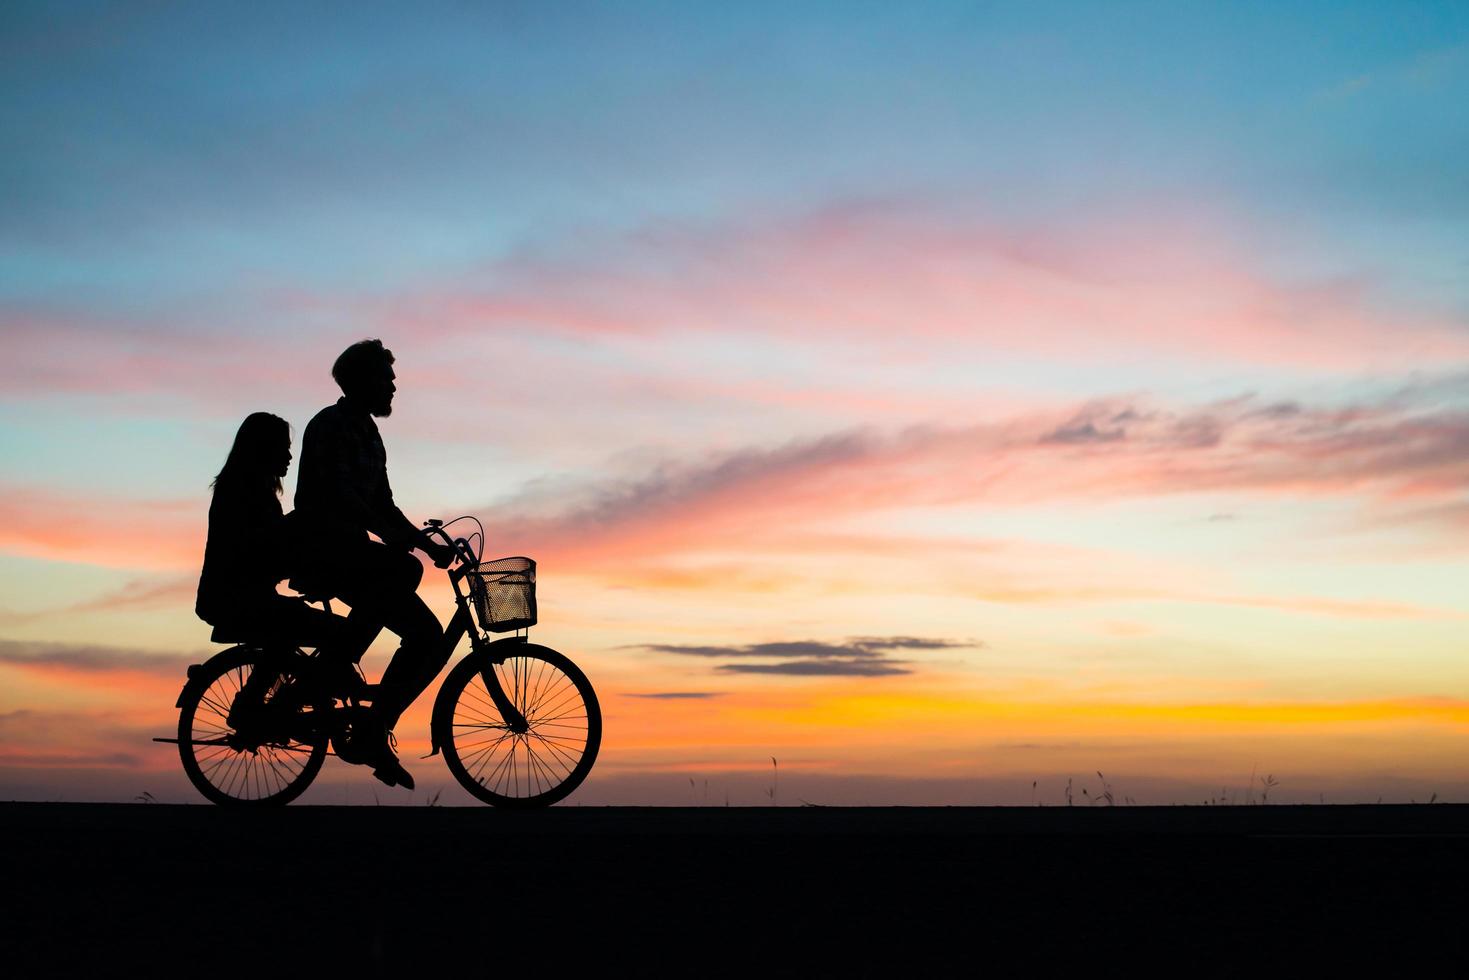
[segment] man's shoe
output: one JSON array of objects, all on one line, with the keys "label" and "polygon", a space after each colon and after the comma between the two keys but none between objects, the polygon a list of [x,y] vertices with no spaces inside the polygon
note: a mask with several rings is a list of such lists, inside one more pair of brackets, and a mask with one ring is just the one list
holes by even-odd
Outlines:
[{"label": "man's shoe", "polygon": [[232,699],[226,718],[226,725],[238,732],[242,732],[259,727],[265,707],[264,696],[274,676],[265,676],[258,667]]},{"label": "man's shoe", "polygon": [[226,725],[237,732],[252,727],[260,708],[251,704],[251,699],[243,690],[236,693],[231,703],[226,719]]},{"label": "man's shoe", "polygon": [[411,791],[416,787],[412,776],[401,764],[398,759],[394,758],[388,761],[381,762],[378,767],[373,770],[373,776],[388,786],[401,786]]},{"label": "man's shoe", "polygon": [[377,764],[373,772],[373,776],[389,786],[399,785],[411,791],[415,788],[413,777],[401,764],[395,752],[396,746],[396,739],[392,731],[385,731]]}]

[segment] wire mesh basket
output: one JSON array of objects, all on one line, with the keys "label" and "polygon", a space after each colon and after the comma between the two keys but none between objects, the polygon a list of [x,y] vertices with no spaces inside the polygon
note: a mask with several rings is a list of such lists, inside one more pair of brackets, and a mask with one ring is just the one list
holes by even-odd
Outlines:
[{"label": "wire mesh basket", "polygon": [[489,632],[506,632],[527,628],[537,623],[537,608],[535,592],[535,561],[525,557],[508,557],[478,564],[478,568],[467,576],[470,588],[470,598],[482,627]]}]

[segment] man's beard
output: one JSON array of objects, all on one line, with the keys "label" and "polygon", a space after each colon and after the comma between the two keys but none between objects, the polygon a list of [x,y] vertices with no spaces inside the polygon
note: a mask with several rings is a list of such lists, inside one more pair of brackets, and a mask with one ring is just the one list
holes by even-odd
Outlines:
[{"label": "man's beard", "polygon": [[391,415],[392,409],[392,405],[391,400],[374,406],[369,410],[371,415],[375,417],[387,417]]}]

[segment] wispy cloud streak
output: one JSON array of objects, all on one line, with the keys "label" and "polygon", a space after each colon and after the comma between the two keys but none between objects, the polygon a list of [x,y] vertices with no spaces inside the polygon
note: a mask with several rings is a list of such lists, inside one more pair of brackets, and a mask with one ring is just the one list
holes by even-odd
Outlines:
[{"label": "wispy cloud streak", "polygon": [[0,640],[0,664],[47,673],[63,672],[83,674],[136,673],[177,678],[182,683],[186,667],[201,657],[103,645],[9,640]]},{"label": "wispy cloud streak", "polygon": [[672,692],[626,692],[623,696],[641,699],[658,700],[705,700],[723,696],[722,692],[682,691]]},{"label": "wispy cloud streak", "polygon": [[544,487],[531,487],[526,498],[480,509],[496,516],[494,539],[590,560],[602,550],[644,554],[695,549],[701,544],[735,539],[771,541],[827,517],[895,506],[1012,505],[1043,500],[1102,500],[1190,493],[1234,493],[1294,499],[1351,495],[1380,504],[1450,498],[1469,482],[1469,412],[1397,397],[1340,406],[1313,407],[1246,396],[1194,407],[1167,408],[1131,398],[1092,403],[1059,417],[1033,416],[971,427],[921,427],[893,432],[858,430],[766,449],[745,449],[702,462],[661,464],[643,476],[546,499]]},{"label": "wispy cloud streak", "polygon": [[759,673],[801,676],[843,676],[866,677],[889,676],[913,673],[910,662],[889,657],[891,652],[907,650],[935,650],[973,648],[984,645],[979,642],[897,636],[855,638],[839,643],[816,641],[777,641],[734,646],[648,644],[637,647],[651,652],[716,659],[775,661],[766,663],[735,663],[718,665],[717,670],[734,673]]}]

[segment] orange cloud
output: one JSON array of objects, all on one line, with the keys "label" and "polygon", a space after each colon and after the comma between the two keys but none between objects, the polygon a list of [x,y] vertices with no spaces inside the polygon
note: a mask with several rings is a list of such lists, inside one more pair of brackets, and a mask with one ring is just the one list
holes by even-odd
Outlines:
[{"label": "orange cloud", "polygon": [[1300,730],[1358,731],[1386,725],[1428,726],[1462,730],[1469,725],[1469,700],[1433,697],[1373,700],[1297,701],[1156,702],[1122,699],[1103,701],[1071,700],[1019,700],[943,694],[917,687],[899,692],[827,692],[798,699],[776,696],[732,706],[748,724],[809,732],[815,740],[843,741],[852,736],[867,741],[911,741],[931,737],[950,741],[1022,732],[1034,737],[1114,735],[1147,739],[1173,735],[1199,737],[1223,731],[1266,733]]},{"label": "orange cloud", "polygon": [[196,500],[135,501],[13,486],[0,486],[0,551],[23,556],[75,562],[115,568],[175,570],[196,567],[202,560],[207,504]]}]

